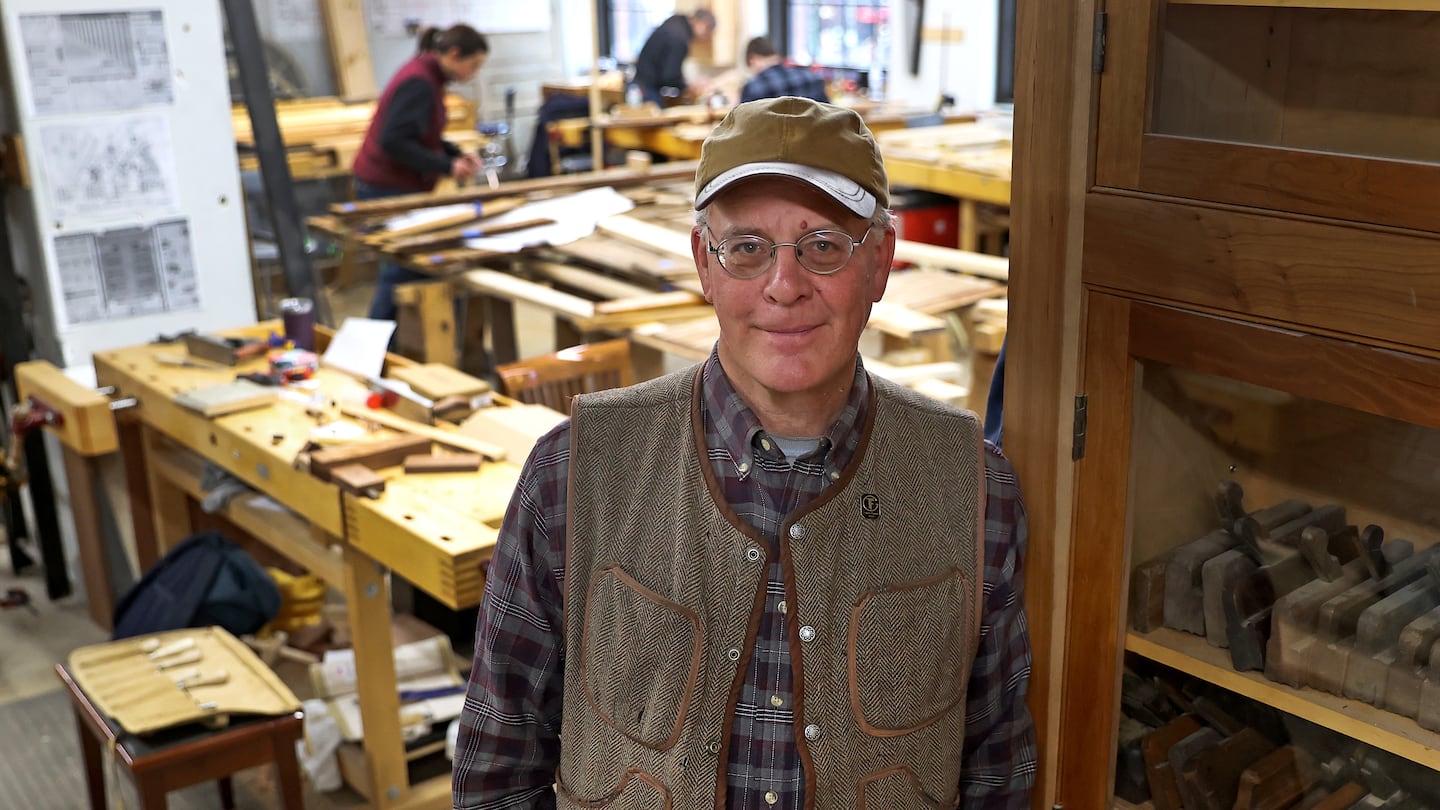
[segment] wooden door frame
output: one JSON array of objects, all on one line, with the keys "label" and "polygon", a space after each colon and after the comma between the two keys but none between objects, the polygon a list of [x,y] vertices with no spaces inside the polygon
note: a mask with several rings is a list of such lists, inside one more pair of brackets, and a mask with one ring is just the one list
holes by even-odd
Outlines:
[{"label": "wooden door frame", "polygon": [[1091,72],[1092,30],[1097,0],[1085,0],[1059,8],[1042,0],[1018,0],[1012,196],[1010,301],[1005,396],[1005,448],[1018,473],[1026,503],[1030,539],[1025,564],[1025,598],[1034,658],[1028,704],[1036,721],[1039,768],[1032,807],[1049,808],[1056,802],[1057,747],[1063,679],[1073,476],[1071,437],[1080,353],[1081,319],[1080,257],[1085,192],[1091,181],[1091,136],[1095,106],[1095,78]]}]

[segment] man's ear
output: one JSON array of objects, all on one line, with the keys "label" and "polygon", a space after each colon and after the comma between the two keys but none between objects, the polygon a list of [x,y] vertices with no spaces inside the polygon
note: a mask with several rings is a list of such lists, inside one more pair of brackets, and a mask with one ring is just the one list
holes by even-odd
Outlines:
[{"label": "man's ear", "polygon": [[894,226],[892,224],[884,230],[882,242],[877,248],[877,260],[871,293],[873,302],[879,302],[883,296],[893,264],[897,238]]},{"label": "man's ear", "polygon": [[702,287],[703,294],[706,301],[713,304],[712,291],[712,268],[711,263],[715,259],[707,250],[707,239],[703,228],[697,226],[692,228],[691,237],[692,253],[697,271]]}]

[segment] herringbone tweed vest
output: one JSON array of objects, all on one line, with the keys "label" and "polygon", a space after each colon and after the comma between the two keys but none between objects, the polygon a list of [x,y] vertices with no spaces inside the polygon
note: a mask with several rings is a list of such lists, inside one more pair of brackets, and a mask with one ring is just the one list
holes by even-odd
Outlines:
[{"label": "herringbone tweed vest", "polygon": [[[705,454],[697,367],[634,387],[579,398],[572,423],[565,615],[566,659],[562,752],[557,791],[561,808],[725,808],[725,773],[733,712],[762,610],[770,545],[725,504]],[[874,399],[859,452],[843,476],[812,504],[787,517],[780,533],[795,685],[796,737],[807,779],[806,807],[887,810],[956,806],[964,726],[965,690],[978,641],[983,559],[983,444],[976,418],[872,377]]]}]

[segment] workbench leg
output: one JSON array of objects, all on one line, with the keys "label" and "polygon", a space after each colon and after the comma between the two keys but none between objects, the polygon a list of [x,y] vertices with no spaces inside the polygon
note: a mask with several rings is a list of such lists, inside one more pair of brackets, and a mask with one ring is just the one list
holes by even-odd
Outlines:
[{"label": "workbench leg", "polygon": [[341,258],[332,287],[336,290],[343,290],[354,284],[359,278],[360,257],[363,249],[359,241],[349,238],[340,239]]},{"label": "workbench leg", "polygon": [[424,362],[439,363],[455,368],[458,363],[455,322],[455,305],[452,285],[447,282],[430,282],[421,284],[417,309],[420,319],[421,352]]},{"label": "workbench leg", "polygon": [[116,426],[133,526],[138,567],[141,575],[157,562],[158,556],[155,540],[156,534],[152,512],[153,506],[147,471],[143,423],[135,414],[122,411],[116,415]]},{"label": "workbench leg", "polygon": [[511,301],[491,296],[486,296],[489,316],[487,320],[490,328],[493,361],[497,366],[514,362],[519,359],[514,314],[514,305]]},{"label": "workbench leg", "polygon": [[140,523],[136,524],[137,557],[158,559],[168,549],[193,532],[188,495],[181,489],[159,474],[150,462],[161,450],[167,440],[155,429],[147,425],[143,429],[144,438],[146,479],[151,499],[151,534],[148,538],[140,537]]},{"label": "workbench leg", "polygon": [[483,378],[490,374],[493,370],[487,360],[485,346],[486,307],[484,298],[473,295],[467,295],[458,303],[462,308],[462,322],[459,328],[461,348],[458,367],[463,371],[474,376]]},{"label": "workbench leg", "polygon": [[979,245],[979,229],[978,204],[975,200],[965,199],[959,199],[960,222],[959,249],[978,253]]},{"label": "workbench leg", "polygon": [[554,319],[555,347],[556,351],[567,348],[580,345],[586,342],[586,335],[569,320],[557,315]]},{"label": "workbench leg", "polygon": [[410,791],[402,737],[388,590],[380,566],[348,544],[343,547],[344,560],[345,592],[355,664],[359,705],[364,728],[363,746],[370,780],[370,798],[377,808],[390,807],[404,800]]},{"label": "workbench leg", "polygon": [[102,525],[107,510],[102,507],[97,487],[95,465],[92,461],[62,442],[61,446],[69,494],[69,500],[74,522],[89,611],[92,618],[102,629],[109,630],[113,628],[113,617],[116,598],[109,580],[105,546],[106,534]]},{"label": "workbench leg", "polygon": [[632,368],[637,382],[654,379],[664,375],[665,371],[665,353],[655,348],[631,341],[631,347]]}]

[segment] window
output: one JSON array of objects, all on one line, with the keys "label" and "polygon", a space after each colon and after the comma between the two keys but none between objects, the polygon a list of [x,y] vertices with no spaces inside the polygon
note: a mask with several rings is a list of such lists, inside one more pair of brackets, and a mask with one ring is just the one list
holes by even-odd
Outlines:
[{"label": "window", "polygon": [[1002,104],[1013,104],[1016,50],[1016,0],[999,0],[996,84],[996,102]]},{"label": "window", "polygon": [[889,65],[891,40],[889,0],[790,0],[788,7],[786,42],[789,57],[799,64],[811,64],[865,73],[875,68],[883,71]]},{"label": "window", "polygon": [[607,55],[624,64],[632,64],[646,40],[654,29],[676,12],[674,0],[597,0],[597,18],[600,22],[601,44],[602,55]]}]

